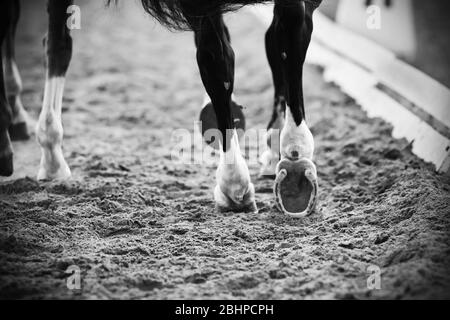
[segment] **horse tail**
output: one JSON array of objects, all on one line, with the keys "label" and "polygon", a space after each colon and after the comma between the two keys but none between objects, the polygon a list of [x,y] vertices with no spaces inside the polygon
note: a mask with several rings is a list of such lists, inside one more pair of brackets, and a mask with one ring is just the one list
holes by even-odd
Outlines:
[{"label": "horse tail", "polygon": [[[248,5],[272,2],[274,0],[141,0],[144,9],[148,13],[163,25],[168,28],[174,30],[192,30],[193,26],[189,21],[193,18],[209,17],[237,10]],[[281,0],[280,3],[285,6],[296,5],[300,2],[304,2],[309,7],[313,10],[317,8],[321,4],[322,0]],[[119,0],[107,0],[107,5],[116,4]]]},{"label": "horse tail", "polygon": [[237,10],[246,5],[270,2],[270,0],[141,0],[143,6],[146,11],[163,25],[173,30],[191,30],[193,26],[188,21],[193,18],[213,16],[228,12]]}]

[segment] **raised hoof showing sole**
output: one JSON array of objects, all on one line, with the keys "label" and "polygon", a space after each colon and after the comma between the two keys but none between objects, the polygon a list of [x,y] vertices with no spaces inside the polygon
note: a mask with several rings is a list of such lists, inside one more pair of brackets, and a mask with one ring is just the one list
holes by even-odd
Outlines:
[{"label": "raised hoof showing sole", "polygon": [[3,176],[8,177],[12,175],[14,170],[13,163],[13,154],[11,153],[0,157],[0,176]]},{"label": "raised hoof showing sole", "polygon": [[278,163],[276,172],[277,172],[274,188],[274,191],[277,204],[280,210],[287,215],[296,218],[303,218],[308,216],[314,211],[315,207],[318,190],[317,173],[314,163],[307,158],[294,161],[287,159],[282,160]]},{"label": "raised hoof showing sole", "polygon": [[30,135],[28,130],[27,123],[23,122],[21,123],[13,124],[12,123],[8,129],[11,141],[21,141],[30,139]]}]

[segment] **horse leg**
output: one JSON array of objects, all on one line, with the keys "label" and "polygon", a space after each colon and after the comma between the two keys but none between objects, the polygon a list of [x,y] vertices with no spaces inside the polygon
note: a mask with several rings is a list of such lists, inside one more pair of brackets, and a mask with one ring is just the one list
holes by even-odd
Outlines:
[{"label": "horse leg", "polygon": [[213,105],[217,119],[218,126],[221,136],[220,160],[216,174],[216,180],[217,184],[214,191],[214,195],[216,203],[216,209],[221,212],[232,211],[257,212],[254,186],[251,182],[248,167],[240,151],[239,144],[231,109],[231,103],[234,81],[234,53],[230,43],[230,36],[221,15],[190,20],[195,34],[195,41],[197,48],[197,60],[202,81]]},{"label": "horse leg", "polygon": [[317,175],[316,168],[312,160],[314,149],[314,140],[305,120],[305,114],[302,83],[303,67],[312,32],[312,15],[314,8],[308,3],[301,1],[286,6],[282,0],[276,0],[274,12],[274,32],[278,55],[281,59],[281,66],[286,92],[287,109],[285,113],[284,125],[280,135],[280,148],[281,160],[276,167],[277,177],[275,183],[275,193],[278,205],[286,214],[296,217],[303,217],[313,212],[317,191]]},{"label": "horse leg", "polygon": [[[8,130],[12,120],[12,112],[7,100],[3,73],[3,59],[0,54],[0,176],[10,176],[13,172],[13,152]],[[0,50],[3,46],[4,42],[10,22],[9,9],[10,4],[7,0],[0,2]]]},{"label": "horse leg", "polygon": [[15,51],[14,42],[16,29],[20,14],[20,0],[7,0],[10,4],[9,10],[10,18],[10,24],[8,28],[3,52],[4,66],[5,67],[4,74],[6,90],[8,101],[12,111],[12,122],[9,128],[9,132],[11,140],[27,140],[30,136],[28,131],[27,122],[29,118],[22,104],[20,95],[22,90],[22,83],[15,59]]},{"label": "horse leg", "polygon": [[72,41],[69,30],[66,25],[67,9],[73,2],[72,0],[48,0],[47,8],[49,17],[49,29],[45,40],[46,56],[46,78],[43,105],[39,118],[36,130],[37,140],[41,147],[42,153],[40,166],[37,179],[42,180],[65,179],[70,177],[71,173],[62,152],[63,129],[61,119],[63,93],[65,80],[65,75],[70,63],[72,52]]},{"label": "horse leg", "polygon": [[275,176],[276,166],[280,158],[278,148],[274,145],[272,149],[272,145],[279,141],[279,131],[283,128],[286,106],[286,87],[283,75],[282,62],[282,57],[280,54],[276,40],[276,30],[277,16],[274,14],[274,18],[270,26],[265,35],[265,44],[266,54],[272,73],[274,88],[274,99],[272,115],[267,128],[268,131],[267,138],[268,149],[263,153],[260,159],[262,166],[260,172],[260,176],[267,177],[271,177]]}]

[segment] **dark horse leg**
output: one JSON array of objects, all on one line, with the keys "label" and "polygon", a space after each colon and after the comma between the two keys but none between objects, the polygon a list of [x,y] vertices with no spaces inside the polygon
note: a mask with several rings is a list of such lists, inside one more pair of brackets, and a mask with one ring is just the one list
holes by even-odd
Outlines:
[{"label": "dark horse leg", "polygon": [[[8,103],[6,96],[6,90],[4,81],[3,62],[3,58],[0,54],[0,176],[10,176],[13,172],[13,153],[10,139],[8,131],[12,121],[12,111]],[[0,49],[2,49],[4,45],[8,30],[12,20],[10,15],[11,1],[0,1]]]},{"label": "dark horse leg", "polygon": [[[313,137],[306,123],[303,93],[303,66],[310,41],[313,27],[312,18],[314,7],[308,3],[301,1],[291,1],[275,0],[274,16],[273,21],[266,35],[266,46],[268,59],[272,69],[275,88],[275,99],[273,117],[268,127],[275,129],[281,129],[280,136],[280,152],[281,160],[275,168],[276,177],[275,192],[278,204],[284,212],[296,217],[302,217],[310,214],[314,207],[317,190],[317,175],[315,166],[312,162],[314,147]],[[276,159],[280,156],[276,153]]]},{"label": "dark horse leg", "polygon": [[44,96],[42,108],[38,122],[36,132],[37,140],[41,147],[42,153],[41,161],[37,179],[43,180],[64,179],[70,177],[71,173],[69,168],[63,156],[62,149],[63,130],[61,119],[63,93],[64,89],[65,75],[70,63],[72,52],[72,41],[69,30],[66,25],[67,16],[67,8],[72,4],[73,0],[48,0],[47,6],[49,18],[49,23],[48,32],[45,40],[46,58],[46,79]]},{"label": "dark horse leg", "polygon": [[260,172],[260,176],[271,177],[275,177],[276,167],[280,159],[279,152],[279,134],[284,125],[285,114],[286,106],[287,86],[284,78],[282,62],[282,54],[278,46],[276,27],[279,19],[275,13],[274,18],[270,26],[265,35],[265,45],[267,58],[271,69],[274,87],[274,98],[272,115],[267,128],[268,132],[267,137],[268,149],[263,154],[260,160],[262,166]]},{"label": "dark horse leg", "polygon": [[[246,162],[240,152],[238,140],[231,109],[231,99],[234,83],[234,53],[230,43],[230,36],[221,15],[198,18],[189,18],[189,22],[194,30],[197,49],[197,61],[204,86],[210,98],[214,108],[221,137],[221,154],[216,176],[217,184],[214,192],[216,207],[219,211],[257,211],[254,195],[254,187],[250,180],[250,176]],[[199,16],[195,14],[186,15],[192,17]]]},{"label": "dark horse leg", "polygon": [[15,47],[14,43],[17,24],[19,20],[20,12],[20,0],[6,0],[9,4],[9,11],[10,19],[5,41],[2,52],[4,61],[4,75],[6,91],[9,104],[12,110],[12,122],[9,128],[9,132],[11,140],[25,140],[30,138],[27,125],[28,116],[22,104],[20,95],[22,90],[22,83],[15,59]]}]

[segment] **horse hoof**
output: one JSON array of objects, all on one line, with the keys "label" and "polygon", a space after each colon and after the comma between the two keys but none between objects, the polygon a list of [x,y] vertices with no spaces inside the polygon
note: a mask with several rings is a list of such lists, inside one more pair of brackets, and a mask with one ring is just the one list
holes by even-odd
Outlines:
[{"label": "horse hoof", "polygon": [[61,164],[57,170],[48,170],[41,166],[38,173],[37,180],[40,181],[61,181],[70,179],[71,175],[71,171],[68,165],[65,162]]},{"label": "horse hoof", "polygon": [[8,177],[12,175],[14,170],[13,167],[13,154],[11,153],[0,157],[0,176],[3,176]]},{"label": "horse hoof", "polygon": [[30,136],[26,122],[23,122],[19,123],[10,125],[9,129],[8,129],[11,141],[20,141],[27,140],[31,137]]},{"label": "horse hoof", "polygon": [[250,188],[248,192],[244,195],[242,199],[238,201],[232,199],[221,191],[220,187],[217,185],[214,194],[215,199],[216,203],[215,210],[219,213],[232,212],[257,213],[258,211],[255,199],[255,193],[253,184],[250,184]]},{"label": "horse hoof", "polygon": [[295,161],[287,159],[282,160],[278,163],[276,171],[277,173],[274,187],[274,191],[277,204],[280,210],[286,215],[297,218],[304,218],[311,214],[314,210],[318,191],[317,174],[316,168],[313,162],[308,159],[305,158]]}]

